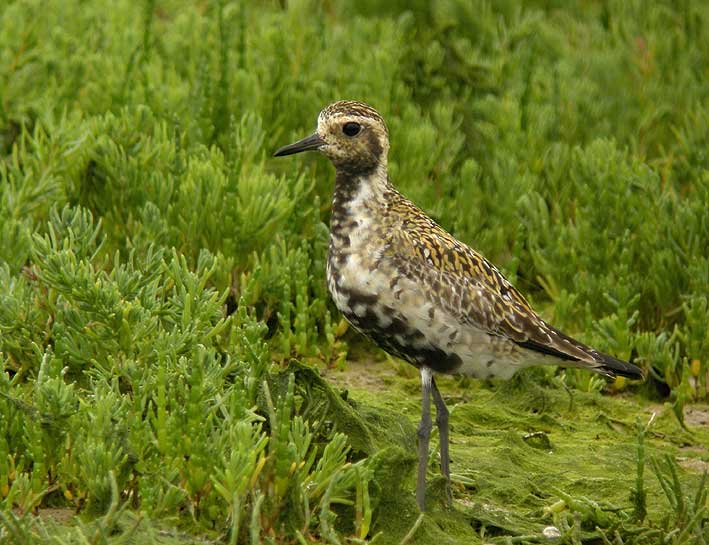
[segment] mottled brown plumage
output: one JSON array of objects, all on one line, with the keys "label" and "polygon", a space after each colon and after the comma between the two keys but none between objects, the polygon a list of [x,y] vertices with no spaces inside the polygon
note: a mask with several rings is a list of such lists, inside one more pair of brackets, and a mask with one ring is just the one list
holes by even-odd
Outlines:
[{"label": "mottled brown plumage", "polygon": [[275,155],[285,155],[307,150],[319,150],[332,161],[336,169],[327,273],[328,288],[337,307],[354,326],[387,351],[410,362],[421,370],[423,389],[422,421],[419,430],[419,476],[417,499],[422,510],[424,506],[425,463],[430,429],[429,396],[432,392],[437,408],[437,422],[441,435],[441,466],[448,480],[447,410],[430,371],[484,378],[493,377],[509,378],[519,369],[530,365],[551,364],[581,367],[613,378],[616,374],[637,378],[643,377],[637,367],[599,352],[564,334],[545,322],[498,270],[481,255],[449,234],[389,184],[387,169],[388,131],[382,117],[367,104],[342,100],[327,107],[319,114],[317,133],[280,150]]}]

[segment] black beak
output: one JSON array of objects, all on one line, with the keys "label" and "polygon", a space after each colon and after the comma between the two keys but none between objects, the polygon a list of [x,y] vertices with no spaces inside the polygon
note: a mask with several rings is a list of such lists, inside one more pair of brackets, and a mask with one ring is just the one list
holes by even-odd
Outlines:
[{"label": "black beak", "polygon": [[316,133],[289,145],[287,145],[277,150],[274,154],[275,157],[285,156],[311,150],[316,150],[321,146],[325,144],[325,141],[319,137],[317,133]]}]

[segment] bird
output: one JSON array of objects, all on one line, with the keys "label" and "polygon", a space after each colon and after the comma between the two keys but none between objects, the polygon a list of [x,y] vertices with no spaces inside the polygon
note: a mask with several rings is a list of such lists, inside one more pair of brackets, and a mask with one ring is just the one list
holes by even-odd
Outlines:
[{"label": "bird", "polygon": [[449,413],[433,374],[449,374],[483,379],[492,378],[510,379],[517,370],[530,366],[548,364],[588,369],[611,379],[619,375],[642,380],[641,368],[589,347],[552,326],[536,313],[521,293],[480,253],[451,235],[393,186],[388,174],[389,132],[384,119],[374,108],[360,101],[340,100],[325,107],[318,115],[316,133],[275,151],[274,156],[280,157],[313,150],[324,154],[335,167],[326,276],[327,286],[335,305],[350,324],[385,351],[417,367],[421,376],[422,402],[421,419],[417,429],[418,457],[416,500],[421,513],[425,511],[426,470],[431,430],[431,396],[436,408],[436,423],[439,433],[441,471],[446,481],[446,503],[452,505],[449,448]]}]

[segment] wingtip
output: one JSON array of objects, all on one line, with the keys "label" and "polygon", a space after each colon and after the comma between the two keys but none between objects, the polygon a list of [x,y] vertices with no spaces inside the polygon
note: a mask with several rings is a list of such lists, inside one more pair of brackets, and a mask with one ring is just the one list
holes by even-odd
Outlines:
[{"label": "wingtip", "polygon": [[635,380],[644,380],[645,376],[642,369],[630,363],[618,359],[606,354],[600,354],[604,374],[612,378],[618,375],[626,377]]}]

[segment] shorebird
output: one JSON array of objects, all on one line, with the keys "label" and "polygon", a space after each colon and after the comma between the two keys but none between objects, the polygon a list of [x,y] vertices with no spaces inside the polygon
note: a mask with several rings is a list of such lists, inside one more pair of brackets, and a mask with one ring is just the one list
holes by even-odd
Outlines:
[{"label": "shorebird", "polygon": [[482,378],[510,378],[519,368],[549,364],[583,368],[613,378],[618,374],[639,380],[643,375],[638,367],[600,352],[568,336],[544,321],[500,271],[479,253],[453,237],[392,186],[387,171],[389,144],[388,129],[381,115],[369,105],[354,101],[337,101],[319,112],[316,133],[276,151],[275,156],[284,156],[316,149],[332,161],[336,172],[331,218],[329,250],[326,271],[328,289],[337,307],[355,328],[389,353],[407,361],[419,369],[422,383],[422,415],[418,430],[418,466],[416,498],[420,510],[425,511],[425,479],[431,429],[430,396],[434,400],[440,440],[440,465],[447,484],[447,501],[451,502],[448,438],[449,413],[434,378],[434,372]]}]

